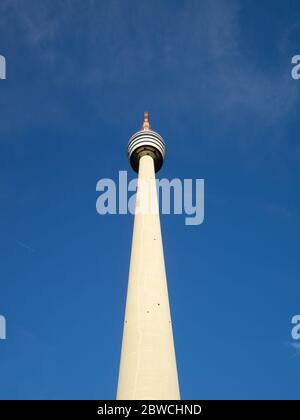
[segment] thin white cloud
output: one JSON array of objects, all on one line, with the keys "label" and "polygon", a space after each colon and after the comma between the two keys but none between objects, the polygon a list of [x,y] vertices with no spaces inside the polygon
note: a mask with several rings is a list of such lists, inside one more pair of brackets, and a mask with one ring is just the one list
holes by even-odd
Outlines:
[{"label": "thin white cloud", "polygon": [[32,247],[25,243],[19,240],[15,239],[15,243],[21,247],[31,252],[31,253],[35,253],[36,252],[35,249],[32,248]]},{"label": "thin white cloud", "polygon": [[[147,84],[157,87],[150,94],[159,97],[157,101],[162,109],[170,108],[170,118],[176,120],[176,116],[196,109],[201,110],[224,121],[245,115],[269,126],[278,124],[295,110],[299,95],[296,84],[291,82],[289,62],[285,66],[281,64],[282,44],[287,44],[289,35],[278,34],[278,59],[272,71],[264,68],[258,60],[254,50],[249,49],[244,36],[241,17],[245,5],[241,0],[188,1],[175,8],[167,3],[146,1],[134,2],[134,7],[129,12],[127,1],[115,1],[99,2],[92,0],[83,2],[73,1],[22,2],[17,0],[2,3],[3,16],[10,14],[10,20],[15,19],[30,47],[37,50],[39,59],[52,63],[57,82],[66,85],[75,77],[97,114],[100,99],[119,90],[120,100],[127,95],[132,87],[145,85],[141,97],[148,95]],[[101,108],[102,117],[109,118],[112,111],[109,107]],[[83,59],[76,49],[77,44],[86,46]]]},{"label": "thin white cloud", "polygon": [[292,348],[296,350],[295,356],[300,356],[300,343],[296,342],[294,342],[290,344]]}]

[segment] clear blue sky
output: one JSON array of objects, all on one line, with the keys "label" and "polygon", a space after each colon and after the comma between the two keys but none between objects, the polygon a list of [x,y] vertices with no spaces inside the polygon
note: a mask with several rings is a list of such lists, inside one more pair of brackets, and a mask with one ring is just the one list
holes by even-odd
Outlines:
[{"label": "clear blue sky", "polygon": [[291,78],[291,56],[300,53],[300,5],[298,0],[267,1],[133,0],[74,1],[2,0],[0,4],[0,52],[7,60],[7,80],[0,80],[0,310],[7,320],[7,341],[0,341],[0,398],[23,398],[115,399],[133,220],[132,216],[100,216],[95,211],[97,181],[102,177],[117,178],[118,170],[130,170],[126,155],[127,140],[140,126],[143,112],[148,109],[153,127],[165,137],[168,155],[160,177],[205,178],[205,223],[197,227],[185,226],[183,216],[162,216],[162,226],[182,399],[241,398],[299,398],[300,356],[291,339],[291,316],[300,313],[300,198],[300,151],[299,138],[300,82]]}]

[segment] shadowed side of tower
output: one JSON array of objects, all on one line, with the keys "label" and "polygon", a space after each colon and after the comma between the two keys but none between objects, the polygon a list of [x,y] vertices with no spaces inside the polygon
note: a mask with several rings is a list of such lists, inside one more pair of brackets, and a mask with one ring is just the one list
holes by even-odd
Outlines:
[{"label": "shadowed side of tower", "polygon": [[165,268],[155,177],[155,171],[159,170],[162,165],[165,154],[165,144],[160,135],[150,129],[147,112],[145,113],[143,126],[142,130],[133,135],[129,142],[128,149],[129,158],[132,166],[138,173],[138,183],[130,265],[122,347],[117,395],[117,399],[152,400],[176,399],[180,398],[175,354]]}]

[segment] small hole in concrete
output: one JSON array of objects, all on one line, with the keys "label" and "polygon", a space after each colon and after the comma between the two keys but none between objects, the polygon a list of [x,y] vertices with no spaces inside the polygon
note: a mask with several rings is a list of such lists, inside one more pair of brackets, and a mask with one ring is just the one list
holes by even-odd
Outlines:
[{"label": "small hole in concrete", "polygon": [[156,304],[159,306],[160,306],[160,303]]}]

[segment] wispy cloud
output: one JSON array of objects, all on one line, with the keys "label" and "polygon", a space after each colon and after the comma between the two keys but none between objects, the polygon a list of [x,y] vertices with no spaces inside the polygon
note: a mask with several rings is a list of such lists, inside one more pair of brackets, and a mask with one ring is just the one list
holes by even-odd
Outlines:
[{"label": "wispy cloud", "polygon": [[294,343],[290,343],[290,346],[297,351],[296,352],[294,355],[295,356],[300,356],[300,343],[292,342]]},{"label": "wispy cloud", "polygon": [[19,246],[31,252],[31,253],[35,253],[36,252],[34,248],[33,248],[27,244],[19,240],[15,239],[15,243]]},{"label": "wispy cloud", "polygon": [[157,88],[151,91],[151,101],[163,109],[169,108],[170,118],[197,109],[213,116],[217,115],[220,120],[235,120],[239,117],[253,118],[266,125],[278,124],[294,110],[299,97],[299,91],[290,80],[290,63],[280,64],[284,46],[289,42],[289,34],[279,33],[273,49],[276,62],[271,71],[260,63],[255,46],[249,46],[243,30],[242,16],[247,6],[241,0],[190,1],[175,5],[169,2],[132,1],[129,13],[128,3],[121,0],[102,2],[91,0],[83,2],[77,0],[60,2],[55,0],[22,2],[18,0],[11,0],[2,4],[2,23],[5,24],[5,15],[21,31],[30,49],[37,51],[39,59],[54,66],[57,82],[66,86],[75,79],[96,114],[101,107],[102,117],[109,117],[113,110],[99,105],[99,98],[105,99],[114,89],[119,92],[120,103],[125,102],[123,114],[129,113],[126,99],[136,87],[145,86],[140,91],[141,100],[148,100],[147,84]]},{"label": "wispy cloud", "polygon": [[280,222],[290,223],[296,226],[299,226],[300,220],[299,213],[296,208],[288,207],[290,206],[265,200],[260,203],[261,208],[272,216],[278,218]]}]

